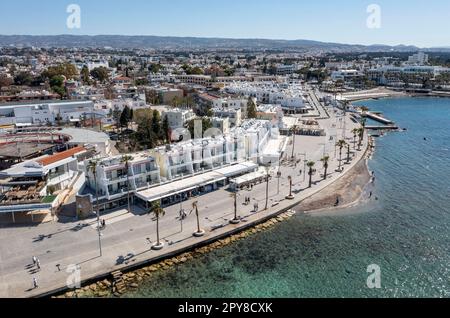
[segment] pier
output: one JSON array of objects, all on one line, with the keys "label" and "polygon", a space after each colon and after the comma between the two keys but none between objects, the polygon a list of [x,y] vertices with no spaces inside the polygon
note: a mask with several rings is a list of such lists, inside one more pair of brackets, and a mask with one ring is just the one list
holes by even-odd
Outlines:
[{"label": "pier", "polygon": [[395,125],[388,125],[382,126],[384,125],[381,125],[377,126],[366,126],[366,129],[369,130],[397,130],[400,128]]},{"label": "pier", "polygon": [[379,114],[377,114],[373,112],[363,112],[361,115],[364,117],[366,117],[381,123],[387,125],[393,125],[396,124],[392,121],[388,119],[383,117]]}]

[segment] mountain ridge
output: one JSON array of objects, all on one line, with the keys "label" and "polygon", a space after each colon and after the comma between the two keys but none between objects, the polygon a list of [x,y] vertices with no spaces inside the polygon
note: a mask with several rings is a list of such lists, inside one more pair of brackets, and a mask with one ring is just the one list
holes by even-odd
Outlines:
[{"label": "mountain ridge", "polygon": [[[110,47],[120,49],[128,48],[135,49],[224,49],[291,50],[318,50],[334,52],[362,52],[393,51],[402,52],[423,50],[428,51],[437,48],[421,48],[411,45],[397,45],[393,46],[381,44],[366,45],[356,44],[348,44],[301,39],[293,40],[252,38],[244,39],[240,38],[198,37],[157,36],[149,35],[80,35],[62,34],[60,35],[0,35],[0,46],[25,46],[48,47],[84,47],[95,48]],[[448,50],[445,46],[437,49]]]}]

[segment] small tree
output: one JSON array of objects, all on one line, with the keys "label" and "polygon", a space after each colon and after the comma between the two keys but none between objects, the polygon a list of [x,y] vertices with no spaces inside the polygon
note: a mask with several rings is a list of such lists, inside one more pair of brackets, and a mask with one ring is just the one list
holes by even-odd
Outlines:
[{"label": "small tree", "polygon": [[312,177],[314,173],[313,166],[314,168],[315,162],[311,161],[310,160],[307,164],[307,166],[309,169],[308,173],[309,177],[309,188],[313,187],[312,186]]},{"label": "small tree", "polygon": [[327,173],[329,166],[329,161],[330,157],[328,156],[326,156],[321,159],[321,160],[323,164],[324,172],[324,180],[328,179],[327,178]]},{"label": "small tree", "polygon": [[339,164],[338,168],[339,172],[341,170],[342,160],[342,152],[343,148],[346,144],[345,140],[339,140],[336,145],[338,148],[339,146]]},{"label": "small tree", "polygon": [[250,119],[255,119],[257,116],[257,112],[256,105],[251,97],[249,97],[247,104],[247,117]]},{"label": "small tree", "polygon": [[152,247],[152,249],[157,250],[162,249],[164,245],[160,240],[159,229],[159,219],[165,215],[165,213],[164,209],[162,209],[159,201],[154,201],[156,202],[152,202],[150,209],[148,212],[150,214],[154,214],[156,218],[156,222],[157,226],[156,228],[157,236],[157,242]]},{"label": "small tree", "polygon": [[197,230],[193,235],[197,237],[203,236],[205,233],[205,231],[200,228],[199,212],[198,209],[198,202],[196,201],[192,203],[193,210],[195,211],[197,222]]}]

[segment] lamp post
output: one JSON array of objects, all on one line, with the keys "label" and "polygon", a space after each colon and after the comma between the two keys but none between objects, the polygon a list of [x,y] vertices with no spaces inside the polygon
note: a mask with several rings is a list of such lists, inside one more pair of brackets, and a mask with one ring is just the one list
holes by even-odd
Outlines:
[{"label": "lamp post", "polygon": [[304,162],[303,177],[303,183],[306,179],[306,175],[305,175],[307,160],[306,153],[302,153],[304,154],[299,154],[299,155],[304,157]]},{"label": "lamp post", "polygon": [[268,164],[266,166],[266,195],[265,210],[269,209],[268,208],[268,204],[269,186],[269,176],[270,178],[269,170],[272,163],[273,162],[268,162]]}]

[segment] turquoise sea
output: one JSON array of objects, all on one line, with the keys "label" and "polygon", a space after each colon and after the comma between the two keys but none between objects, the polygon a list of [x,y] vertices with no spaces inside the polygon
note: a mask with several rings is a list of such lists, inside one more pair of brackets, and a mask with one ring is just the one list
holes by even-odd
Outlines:
[{"label": "turquoise sea", "polygon": [[[376,140],[376,151],[369,167],[376,172],[375,190],[372,201],[347,211],[312,216],[301,214],[271,229],[187,263],[159,273],[141,285],[138,291],[127,293],[126,297],[341,297],[450,297],[450,99],[426,98],[403,98],[360,102],[373,110],[380,111],[408,131],[390,133]],[[381,270],[381,289],[369,289],[366,285],[367,267],[372,264],[379,265]]]}]

